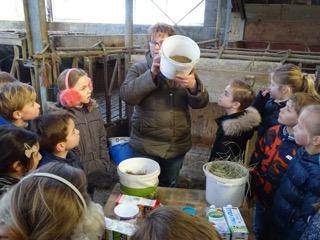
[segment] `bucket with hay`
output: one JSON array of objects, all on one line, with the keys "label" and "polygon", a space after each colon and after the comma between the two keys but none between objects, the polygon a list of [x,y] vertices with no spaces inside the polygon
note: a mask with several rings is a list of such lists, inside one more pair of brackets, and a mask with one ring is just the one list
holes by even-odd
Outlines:
[{"label": "bucket with hay", "polygon": [[213,204],[217,207],[222,207],[231,204],[232,206],[239,207],[242,205],[245,193],[245,187],[249,177],[249,170],[239,163],[230,161],[213,161],[203,165],[203,170],[205,174],[206,178],[206,199],[209,204]]}]

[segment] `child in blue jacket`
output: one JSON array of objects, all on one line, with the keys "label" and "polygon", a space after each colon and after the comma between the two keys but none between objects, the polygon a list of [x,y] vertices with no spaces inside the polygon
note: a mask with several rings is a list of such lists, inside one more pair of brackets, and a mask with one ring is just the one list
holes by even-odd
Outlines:
[{"label": "child in blue jacket", "polygon": [[320,196],[320,105],[310,105],[303,110],[298,119],[298,123],[293,129],[296,143],[302,146],[298,150],[296,155],[291,161],[286,173],[281,180],[279,189],[277,191],[274,198],[272,211],[273,215],[273,223],[275,232],[281,240],[289,239],[292,240],[299,239],[304,231],[309,221],[317,211],[314,205],[319,202]]}]

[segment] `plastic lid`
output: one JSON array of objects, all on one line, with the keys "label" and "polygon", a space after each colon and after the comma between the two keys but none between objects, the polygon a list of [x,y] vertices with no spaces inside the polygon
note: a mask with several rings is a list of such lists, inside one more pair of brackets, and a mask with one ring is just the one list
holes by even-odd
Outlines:
[{"label": "plastic lid", "polygon": [[139,213],[139,209],[137,205],[132,204],[128,204],[124,203],[125,204],[119,204],[114,208],[114,212],[119,219],[122,220],[127,220],[135,218],[138,214]]},{"label": "plastic lid", "polygon": [[182,207],[182,211],[184,211],[184,212],[189,214],[193,216],[196,216],[197,210],[195,208],[188,206],[184,206],[186,207]]}]

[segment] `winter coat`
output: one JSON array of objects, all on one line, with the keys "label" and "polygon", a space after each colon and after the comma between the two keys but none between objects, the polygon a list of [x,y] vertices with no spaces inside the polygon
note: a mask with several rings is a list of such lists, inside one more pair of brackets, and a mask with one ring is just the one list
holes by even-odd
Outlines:
[{"label": "winter coat", "polygon": [[245,150],[247,141],[251,138],[255,130],[259,125],[261,118],[257,110],[251,107],[250,107],[245,110],[234,114],[226,115],[216,119],[217,127],[216,138],[211,151],[210,160],[211,161],[215,159],[228,159],[236,157],[243,157]]},{"label": "winter coat", "polygon": [[7,175],[0,175],[0,196],[9,190],[12,186],[18,182],[19,182],[19,179],[11,177]]},{"label": "winter coat", "polygon": [[257,165],[250,171],[251,175],[251,188],[254,195],[257,200],[266,207],[271,207],[274,193],[277,189],[283,175],[287,169],[291,159],[295,156],[298,146],[295,142],[294,137],[287,132],[287,127],[284,125],[277,125],[267,130],[264,136],[261,137],[253,155],[253,162],[257,162]]},{"label": "winter coat", "polygon": [[300,239],[301,240],[316,240],[320,239],[320,212],[318,209],[318,211],[312,218],[309,222],[305,231]]},{"label": "winter coat", "polygon": [[38,168],[48,163],[53,162],[58,162],[65,163],[73,167],[83,169],[81,164],[80,159],[73,151],[69,151],[65,159],[57,156],[52,153],[46,152],[47,151],[42,151],[41,153],[42,157],[41,161],[39,163]]},{"label": "winter coat", "polygon": [[[102,207],[98,204],[92,202],[89,202],[87,211],[83,214],[79,220],[78,224],[75,226],[74,231],[70,233],[70,240],[85,240],[100,239],[103,235],[105,227],[104,220],[104,215]],[[10,193],[6,193],[0,200],[0,226],[5,226],[6,224],[10,224],[11,220],[10,211],[10,197],[11,197]],[[66,220],[69,218],[66,216]]]},{"label": "winter coat", "polygon": [[[85,172],[87,176],[88,182],[88,188],[92,189],[96,187],[109,187],[110,183],[110,176],[107,172],[110,163],[107,146],[106,133],[103,120],[98,108],[97,104],[93,101],[90,105],[79,108],[62,108],[69,112],[74,118],[76,128],[80,131],[80,141],[79,145],[72,150],[80,157],[80,161]],[[57,105],[60,107],[62,105]]]},{"label": "winter coat", "polygon": [[258,130],[258,136],[259,138],[271,127],[278,124],[278,118],[281,107],[282,108],[286,105],[286,101],[277,101],[271,98],[269,93],[264,96],[262,95],[262,91],[260,91],[255,100],[252,106],[256,108],[259,112],[261,116],[262,120]]},{"label": "winter coat", "polygon": [[131,121],[132,126],[130,144],[133,149],[143,154],[159,157],[166,159],[172,158],[183,155],[191,148],[191,122],[190,118],[189,107],[197,109],[205,107],[208,102],[208,94],[200,81],[196,76],[197,86],[197,91],[194,95],[187,89],[180,87],[175,81],[166,79],[160,72],[153,81],[150,69],[153,62],[149,51],[146,55],[146,62],[138,63],[134,64],[129,70],[127,76],[120,89],[120,96],[127,104],[135,106]]},{"label": "winter coat", "polygon": [[274,198],[272,211],[275,230],[285,236],[290,240],[299,239],[306,227],[309,220],[316,212],[314,205],[319,202],[320,196],[320,154],[310,155],[306,152],[305,148],[301,146],[298,150],[296,155],[293,159],[288,168],[287,171],[281,180],[280,185],[276,193]]},{"label": "winter coat", "polygon": [[10,121],[6,119],[1,116],[0,117],[0,126],[5,125],[13,125]]}]

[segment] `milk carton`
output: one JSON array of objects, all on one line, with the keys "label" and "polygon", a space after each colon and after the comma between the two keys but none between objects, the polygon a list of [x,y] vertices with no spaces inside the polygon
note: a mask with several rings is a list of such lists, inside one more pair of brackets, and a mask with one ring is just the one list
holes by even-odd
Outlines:
[{"label": "milk carton", "polygon": [[212,205],[208,208],[207,213],[207,218],[209,222],[213,224],[215,228],[223,240],[229,240],[231,239],[231,235],[227,222],[226,222],[222,208],[217,208],[213,205]]},{"label": "milk carton", "polygon": [[223,209],[224,215],[228,225],[231,232],[231,236],[232,236],[231,240],[248,240],[248,229],[247,229],[243,219],[238,208],[237,207],[227,206],[228,207],[223,207]]},{"label": "milk carton", "polygon": [[136,229],[136,228],[135,224],[128,222],[120,221],[105,217],[105,230],[106,228],[105,234],[105,238],[103,239],[110,240],[128,240],[134,233]]}]

